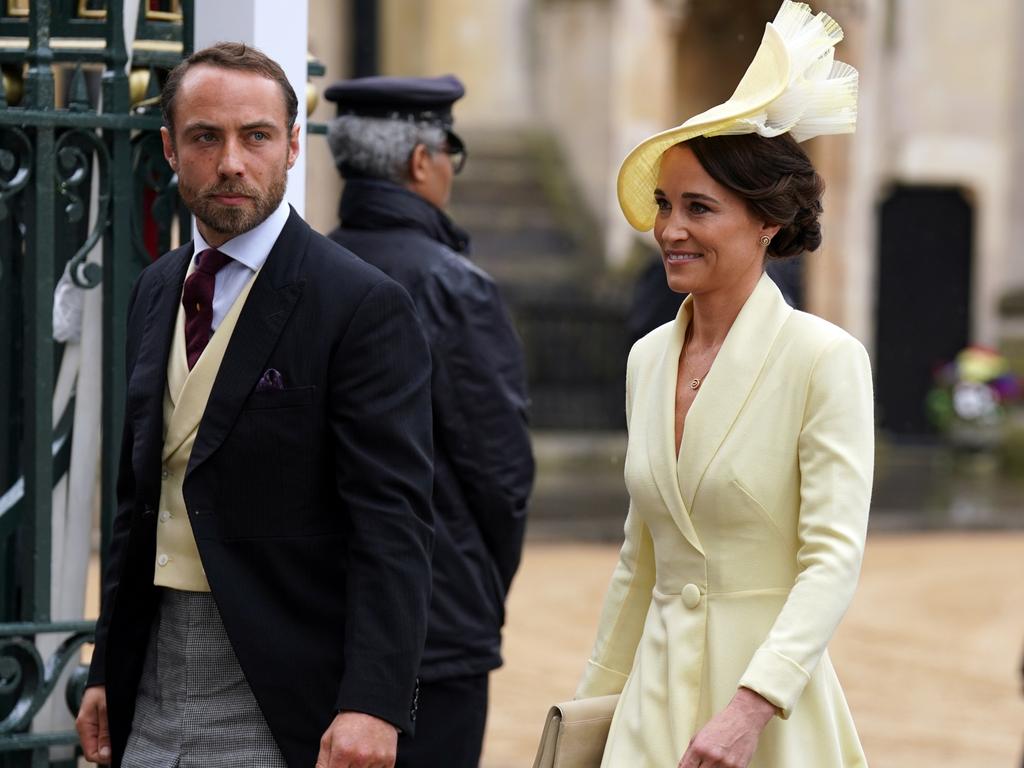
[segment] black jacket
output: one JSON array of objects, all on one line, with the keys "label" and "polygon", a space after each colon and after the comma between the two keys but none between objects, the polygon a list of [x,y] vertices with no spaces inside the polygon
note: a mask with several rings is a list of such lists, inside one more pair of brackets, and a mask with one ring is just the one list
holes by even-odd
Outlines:
[{"label": "black jacket", "polygon": [[535,473],[526,421],[526,379],[522,350],[493,279],[463,256],[469,240],[441,211],[417,195],[391,182],[351,178],[346,184],[340,207],[341,226],[329,236],[395,279],[411,293],[428,339],[433,364],[432,387],[435,470],[433,501],[435,523],[434,582],[421,678],[430,681],[483,673],[501,664],[500,648],[505,596],[519,563],[526,520],[526,506]]},{"label": "black jacket", "polygon": [[[429,580],[431,460],[432,440],[429,412],[429,352],[408,293],[384,275],[316,233],[293,211],[251,290],[228,345],[197,434],[183,484],[184,499],[206,575],[236,655],[288,766],[313,766],[322,734],[339,709],[363,711],[411,730],[415,678],[426,628]],[[153,583],[167,362],[183,280],[193,250],[189,243],[145,269],[136,284],[129,311],[127,335],[127,397],[116,514],[89,683],[106,685],[114,767],[119,764],[127,740],[157,595]],[[256,384],[271,367],[280,373],[284,387],[256,392]]]}]

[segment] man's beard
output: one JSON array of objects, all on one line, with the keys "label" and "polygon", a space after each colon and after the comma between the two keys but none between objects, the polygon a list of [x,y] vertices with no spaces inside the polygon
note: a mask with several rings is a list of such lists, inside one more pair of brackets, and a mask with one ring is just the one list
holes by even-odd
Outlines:
[{"label": "man's beard", "polygon": [[[274,177],[265,191],[241,181],[226,181],[198,190],[179,175],[179,194],[190,211],[207,227],[230,238],[251,230],[260,224],[280,205],[285,193],[287,181],[287,167],[280,174]],[[252,205],[229,206],[219,203],[213,198],[217,195],[235,195],[249,197]]]}]

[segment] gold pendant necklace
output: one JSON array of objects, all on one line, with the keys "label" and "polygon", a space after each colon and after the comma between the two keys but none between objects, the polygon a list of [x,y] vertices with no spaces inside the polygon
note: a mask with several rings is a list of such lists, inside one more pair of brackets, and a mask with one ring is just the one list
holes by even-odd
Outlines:
[{"label": "gold pendant necklace", "polygon": [[[708,369],[702,376],[692,379],[689,385],[690,389],[695,391],[699,389],[705,379],[710,372],[710,365]],[[692,334],[692,324],[687,327],[684,340],[683,349],[683,353],[685,356]]]}]

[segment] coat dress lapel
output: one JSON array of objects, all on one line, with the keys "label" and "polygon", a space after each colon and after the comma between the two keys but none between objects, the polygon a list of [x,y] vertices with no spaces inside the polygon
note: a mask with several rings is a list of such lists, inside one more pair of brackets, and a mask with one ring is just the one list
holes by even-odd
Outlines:
[{"label": "coat dress lapel", "polygon": [[653,397],[658,406],[649,410],[651,422],[646,429],[649,441],[648,450],[654,479],[666,507],[677,525],[690,544],[700,553],[704,553],[681,493],[677,475],[674,432],[675,414],[675,398],[678,362],[690,316],[691,299],[687,298],[681,307],[671,328],[668,340],[655,362],[656,372],[653,376]]},{"label": "coat dress lapel", "polygon": [[[737,317],[687,414],[678,461],[678,486],[685,508],[692,511],[695,497],[706,470],[735,423],[757,380],[778,333],[793,311],[786,303],[775,284],[767,274],[763,275]],[[674,408],[676,366],[672,365],[672,393],[666,393],[664,401]],[[678,320],[680,341],[674,356],[677,363],[686,324]],[[670,430],[670,439],[674,439],[674,409],[670,418],[664,419]],[[689,309],[685,303],[680,312],[680,319],[689,319]],[[669,449],[674,448],[674,442],[669,442]]]},{"label": "coat dress lapel", "polygon": [[244,403],[261,377],[269,357],[302,292],[304,283],[299,277],[299,269],[307,249],[310,233],[308,226],[293,209],[287,222],[254,282],[231,337],[208,401],[191,454],[186,478],[217,450],[235,424]]}]

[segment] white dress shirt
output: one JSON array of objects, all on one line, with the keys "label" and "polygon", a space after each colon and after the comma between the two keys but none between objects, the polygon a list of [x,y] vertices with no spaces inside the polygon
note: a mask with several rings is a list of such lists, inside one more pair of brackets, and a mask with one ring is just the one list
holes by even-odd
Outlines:
[{"label": "white dress shirt", "polygon": [[[212,330],[216,329],[247,283],[264,264],[290,215],[290,206],[283,199],[278,208],[256,227],[229,240],[216,249],[232,258],[216,275],[213,301]],[[194,224],[193,229],[194,251],[190,271],[195,268],[196,255],[211,246],[206,242],[198,228]]]}]

